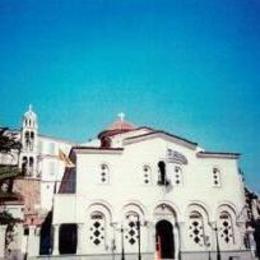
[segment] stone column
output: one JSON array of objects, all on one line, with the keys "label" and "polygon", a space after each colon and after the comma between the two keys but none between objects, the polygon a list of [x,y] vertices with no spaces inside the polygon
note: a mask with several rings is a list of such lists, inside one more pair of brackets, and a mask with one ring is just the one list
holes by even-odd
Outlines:
[{"label": "stone column", "polygon": [[173,234],[174,238],[175,250],[175,258],[178,259],[179,259],[179,257],[181,250],[181,242],[180,225],[178,226],[177,227],[176,222],[174,226],[173,224]]},{"label": "stone column", "polygon": [[82,252],[83,248],[83,236],[84,236],[83,232],[84,234],[83,230],[84,224],[82,223],[78,224],[77,225],[77,250],[76,254],[79,255],[80,255],[84,252]]},{"label": "stone column", "polygon": [[233,236],[234,235],[236,247],[238,250],[245,249],[244,240],[246,232],[245,226],[245,222],[240,221],[242,222],[238,222],[235,224],[234,222],[234,232]]},{"label": "stone column", "polygon": [[252,256],[254,256],[256,248],[256,243],[254,237],[254,231],[255,233],[254,227],[253,229],[250,225],[247,229],[247,233],[249,245],[251,252]]},{"label": "stone column", "polygon": [[54,236],[53,239],[53,248],[52,255],[59,255],[59,234],[60,224],[54,224],[53,227]]},{"label": "stone column", "polygon": [[7,225],[0,225],[0,258],[3,258],[4,260],[5,247],[5,243],[6,231]]},{"label": "stone column", "polygon": [[155,223],[151,221],[147,221],[146,227],[147,233],[147,242],[146,251],[151,252],[155,252],[156,242],[156,238],[154,237],[156,237],[155,233],[156,233],[155,227]]},{"label": "stone column", "polygon": [[32,225],[30,226],[29,227],[29,231],[28,244],[27,249],[28,247],[28,256],[35,256],[39,255],[39,245],[40,241],[39,236],[39,228],[37,226],[33,225]]},{"label": "stone column", "polygon": [[[188,222],[187,224],[184,222],[178,222],[175,226],[174,228],[175,232],[178,230],[177,234],[176,235],[176,239],[178,236],[178,241],[179,245],[178,246],[178,250],[181,252],[187,250],[187,243],[185,243],[188,236],[187,234],[186,225],[188,225]],[[176,228],[177,230],[175,230]]]},{"label": "stone column", "polygon": [[111,222],[110,224],[111,230],[112,228],[111,233],[111,247],[112,259],[114,260],[115,258],[115,253],[118,252],[119,246],[118,241],[119,239],[118,234],[118,230],[117,225],[118,227],[118,222]]},{"label": "stone column", "polygon": [[29,229],[29,233],[27,241],[27,256],[33,256],[34,254],[33,255],[34,251],[33,253],[34,249],[33,251],[34,245],[34,233],[35,229],[33,228],[36,228],[32,225],[28,227]]}]

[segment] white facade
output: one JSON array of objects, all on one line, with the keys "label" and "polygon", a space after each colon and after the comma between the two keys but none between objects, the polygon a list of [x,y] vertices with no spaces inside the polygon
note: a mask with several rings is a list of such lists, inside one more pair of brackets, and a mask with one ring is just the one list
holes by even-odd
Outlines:
[{"label": "white facade", "polygon": [[41,182],[41,189],[40,193],[41,197],[41,209],[48,211],[52,209],[53,203],[53,195],[56,189],[57,193],[64,171],[65,167],[65,163],[59,157],[59,152],[60,150],[67,154],[68,154],[73,144],[71,143],[56,139],[39,135],[38,140],[38,171],[40,176]]},{"label": "white facade", "polygon": [[[156,131],[147,127],[123,129],[124,123],[121,118],[121,123],[116,124],[119,128],[110,129],[100,136],[100,142],[93,142],[94,146],[80,146],[72,148],[70,159],[76,163],[75,169],[69,170],[64,176],[64,189],[55,195],[53,223],[55,232],[53,254],[58,255],[64,253],[59,238],[69,224],[76,225],[66,234],[77,237],[74,254],[83,256],[87,259],[110,259],[112,254],[120,260],[123,245],[126,259],[135,259],[140,247],[143,259],[153,259],[156,252],[156,241],[161,249],[163,258],[176,259],[208,259],[208,250],[214,256],[219,246],[223,259],[230,257],[243,257],[241,259],[249,259],[250,255],[245,249],[244,241],[245,231],[245,209],[244,186],[238,168],[239,155],[234,153],[215,153],[203,151],[197,144],[162,131]],[[138,236],[140,230],[140,245]],[[138,223],[142,226],[138,229]]]}]

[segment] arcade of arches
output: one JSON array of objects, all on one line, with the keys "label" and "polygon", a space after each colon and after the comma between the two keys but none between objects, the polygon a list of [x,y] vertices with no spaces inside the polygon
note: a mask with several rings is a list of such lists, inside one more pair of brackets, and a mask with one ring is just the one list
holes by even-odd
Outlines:
[{"label": "arcade of arches", "polygon": [[[122,249],[122,242],[124,247],[125,253],[137,253],[140,245],[140,252],[153,251],[162,258],[169,259],[177,259],[180,252],[181,243],[180,240],[180,228],[177,221],[176,213],[170,205],[162,204],[155,208],[152,221],[148,221],[145,216],[144,211],[137,205],[127,205],[123,210],[123,220],[122,224],[112,225],[112,216],[106,206],[90,207],[88,211],[89,216],[84,224],[68,223],[63,223],[56,227],[54,239],[58,239],[54,245],[53,251],[56,254],[79,254],[79,248],[90,248],[96,252],[102,254],[107,253],[110,247],[110,243],[114,242],[113,247],[114,252],[120,253]],[[200,205],[189,205],[185,225],[182,225],[182,235],[186,234],[187,244],[199,250],[203,250],[207,247],[207,243],[215,244],[215,235],[212,228],[208,225],[209,219],[207,211]],[[229,248],[236,243],[235,239],[236,225],[234,225],[235,212],[224,204],[223,207],[219,207],[218,216],[218,237],[221,248]],[[83,225],[84,232],[82,234],[81,231]],[[141,237],[140,244],[138,238]],[[150,240],[150,244],[146,241]]]}]

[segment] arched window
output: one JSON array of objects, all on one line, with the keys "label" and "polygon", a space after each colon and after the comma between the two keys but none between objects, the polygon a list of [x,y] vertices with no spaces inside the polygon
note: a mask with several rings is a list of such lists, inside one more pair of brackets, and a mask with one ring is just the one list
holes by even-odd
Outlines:
[{"label": "arched window", "polygon": [[205,240],[204,227],[203,218],[201,214],[197,211],[194,211],[190,213],[189,220],[189,236],[193,243],[199,247],[201,247],[205,246]]},{"label": "arched window", "polygon": [[27,175],[28,165],[28,159],[25,155],[22,159],[22,173],[23,175]]},{"label": "arched window", "polygon": [[50,161],[49,164],[49,172],[50,176],[54,176],[56,172],[56,165],[55,161]]},{"label": "arched window", "polygon": [[234,234],[232,220],[231,216],[228,212],[224,211],[220,213],[219,218],[219,236],[222,244],[230,245],[234,243]]},{"label": "arched window", "polygon": [[34,132],[30,132],[30,150],[33,150],[34,140],[35,137]]},{"label": "arched window", "polygon": [[34,166],[34,159],[35,158],[31,157],[29,159],[29,175],[32,175],[33,174]]},{"label": "arched window", "polygon": [[39,141],[38,144],[38,153],[41,153],[39,154],[43,153],[43,141]]},{"label": "arched window", "polygon": [[100,212],[93,212],[91,215],[90,222],[91,220],[90,227],[90,236],[89,238],[92,243],[95,247],[104,247],[105,243],[106,220],[104,214]]},{"label": "arched window", "polygon": [[54,142],[50,142],[52,143],[49,143],[49,154],[51,155],[55,155],[56,150],[56,146]]},{"label": "arched window", "polygon": [[101,164],[99,172],[99,183],[102,184],[109,184],[110,180],[110,176],[109,167],[105,164]]},{"label": "arched window", "polygon": [[220,176],[221,174],[219,169],[215,167],[212,169],[212,183],[214,187],[220,187],[221,185],[221,176]]},{"label": "arched window", "polygon": [[151,168],[147,165],[145,165],[144,164],[142,173],[143,177],[143,183],[146,185],[150,185],[151,183]]},{"label": "arched window", "polygon": [[29,131],[26,131],[24,135],[25,139],[25,148],[28,149],[30,144],[30,135]]},{"label": "arched window", "polygon": [[140,220],[139,217],[138,213],[131,211],[132,212],[128,212],[125,216],[125,224],[124,237],[128,244],[128,246],[133,247],[131,246],[137,245],[139,237],[138,236],[138,228],[140,228],[139,221]]},{"label": "arched window", "polygon": [[166,185],[166,166],[164,161],[159,161],[158,164],[159,173],[159,177],[158,184],[161,185]]}]

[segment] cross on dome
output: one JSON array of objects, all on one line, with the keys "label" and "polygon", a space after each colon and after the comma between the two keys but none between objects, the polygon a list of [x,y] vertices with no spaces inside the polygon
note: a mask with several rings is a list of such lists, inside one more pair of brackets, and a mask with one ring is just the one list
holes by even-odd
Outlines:
[{"label": "cross on dome", "polygon": [[117,114],[117,116],[118,118],[109,126],[103,131],[99,134],[102,134],[104,132],[108,132],[108,130],[111,134],[111,131],[115,131],[113,133],[116,131],[122,132],[123,131],[127,131],[135,129],[136,127],[135,125],[125,120],[125,114],[122,112],[121,112]]}]

